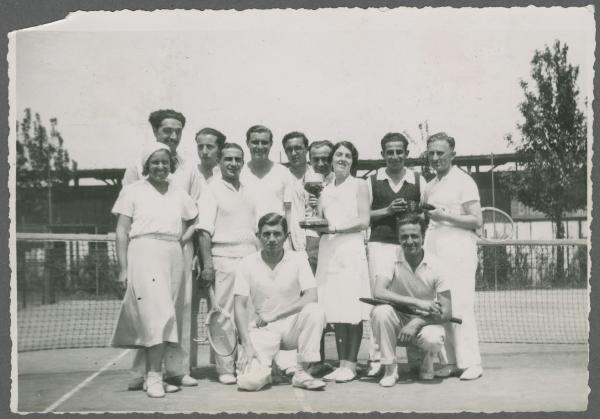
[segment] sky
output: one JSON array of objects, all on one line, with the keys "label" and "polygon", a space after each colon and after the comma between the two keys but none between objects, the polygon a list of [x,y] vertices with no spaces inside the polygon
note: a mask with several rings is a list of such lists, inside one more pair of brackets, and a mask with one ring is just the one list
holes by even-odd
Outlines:
[{"label": "sky", "polygon": [[[280,142],[285,132],[302,131],[312,140],[350,140],[357,146],[360,158],[379,158],[379,140],[388,131],[406,131],[414,141],[409,148],[413,157],[424,149],[418,124],[427,121],[430,133],[445,131],[456,138],[458,155],[513,152],[504,139],[507,133],[519,134],[515,128],[521,117],[517,107],[524,97],[518,81],[529,80],[530,62],[536,49],[541,49],[558,39],[568,44],[570,62],[580,67],[579,85],[582,97],[592,102],[595,25],[591,8],[436,8],[284,10],[243,11],[77,12],[63,21],[20,31],[11,39],[9,67],[12,117],[21,118],[25,107],[39,113],[47,124],[55,116],[69,153],[81,169],[126,167],[136,160],[143,143],[154,139],[147,119],[150,112],[163,108],[177,109],[188,118],[179,152],[196,160],[193,134],[204,126],[222,130],[229,140],[243,145],[247,128],[258,123],[270,127],[275,135],[271,158],[285,161]],[[585,111],[591,119],[591,107]]]}]

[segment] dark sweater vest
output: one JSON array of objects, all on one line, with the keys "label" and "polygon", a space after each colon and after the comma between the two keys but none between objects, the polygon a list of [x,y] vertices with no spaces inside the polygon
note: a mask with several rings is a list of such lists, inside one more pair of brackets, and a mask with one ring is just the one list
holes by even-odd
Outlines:
[{"label": "dark sweater vest", "polygon": [[[370,180],[372,188],[373,198],[371,209],[375,210],[387,207],[394,199],[403,198],[408,201],[420,201],[420,176],[415,172],[415,184],[404,182],[400,190],[396,194],[391,188],[387,179],[381,180],[376,180],[377,174],[372,175]],[[398,244],[398,238],[396,226],[396,215],[389,215],[371,221],[371,233],[369,241],[387,243]]]}]

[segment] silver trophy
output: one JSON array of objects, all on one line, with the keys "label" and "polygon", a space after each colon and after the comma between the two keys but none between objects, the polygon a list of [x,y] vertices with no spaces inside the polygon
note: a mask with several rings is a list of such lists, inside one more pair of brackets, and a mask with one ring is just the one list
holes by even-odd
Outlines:
[{"label": "silver trophy", "polygon": [[[316,173],[311,171],[306,173],[304,181],[304,188],[308,193],[317,197],[318,198],[324,187],[324,178],[322,174]],[[303,220],[299,222],[300,228],[324,227],[328,226],[327,220],[318,216],[316,207],[311,206],[307,203],[307,211],[310,215]]]}]

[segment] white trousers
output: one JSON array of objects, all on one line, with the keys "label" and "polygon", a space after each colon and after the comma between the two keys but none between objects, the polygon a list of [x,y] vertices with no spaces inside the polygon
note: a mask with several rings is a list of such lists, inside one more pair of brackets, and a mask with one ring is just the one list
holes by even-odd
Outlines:
[{"label": "white trousers", "polygon": [[474,311],[475,289],[475,276],[478,263],[476,237],[472,231],[451,227],[441,227],[432,230],[428,230],[425,236],[425,250],[429,257],[434,257],[443,278],[449,286],[451,291],[452,309],[452,316],[462,318],[462,324],[448,323],[444,325],[446,333],[446,341],[445,345],[448,362],[452,364],[456,364],[458,368],[465,369],[481,363],[478,334]]},{"label": "white trousers", "polygon": [[[398,244],[385,243],[377,242],[368,242],[367,246],[367,250],[369,269],[369,274],[371,290],[373,296],[377,273],[391,264],[404,257],[402,247]],[[380,360],[381,354],[377,347],[373,332],[373,326],[370,322],[369,346],[368,347],[369,360],[374,361]]]},{"label": "white trousers", "polygon": [[258,328],[252,322],[249,331],[249,336],[256,351],[260,362],[264,366],[270,368],[274,358],[280,349],[289,351],[297,348],[297,363],[307,363],[320,361],[320,342],[322,333],[326,323],[324,310],[316,303],[309,303],[298,313],[277,321],[268,324],[264,327]]},{"label": "white trousers", "polygon": [[[180,312],[178,307],[177,312],[181,313],[177,320],[178,337],[179,339],[178,343],[167,345],[165,349],[164,358],[164,363],[165,375],[168,377],[174,377],[186,375],[190,373],[189,353],[191,346],[191,313],[192,291],[192,272],[193,244],[189,241],[183,249],[184,279],[181,292],[183,293],[182,299],[183,303],[183,307]],[[132,368],[132,373],[134,377],[141,377],[145,375],[147,371],[146,365],[147,363],[145,350],[139,348],[136,352]]]},{"label": "white trousers", "polygon": [[[373,330],[373,334],[381,352],[381,363],[384,365],[391,365],[397,363],[396,354],[396,348],[401,329],[407,324],[410,319],[409,316],[400,315],[389,305],[382,305],[374,307],[371,315],[371,319]],[[445,335],[444,328],[440,325],[427,325],[422,328],[417,336],[418,343],[416,347],[432,357],[438,354],[444,346]],[[407,345],[407,357],[412,369],[415,360],[422,358],[417,354],[413,354],[416,345]]]}]

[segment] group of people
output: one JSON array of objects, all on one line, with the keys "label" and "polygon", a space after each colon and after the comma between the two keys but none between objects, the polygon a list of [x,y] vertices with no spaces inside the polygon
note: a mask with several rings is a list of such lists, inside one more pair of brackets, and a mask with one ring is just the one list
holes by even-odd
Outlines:
[{"label": "group of people", "polygon": [[[245,136],[250,158],[239,144],[226,141],[226,136],[214,128],[202,128],[195,137],[200,165],[177,153],[186,118],[174,110],[157,110],[149,118],[156,140],[145,145],[141,158],[125,171],[122,189],[112,211],[118,216],[116,238],[121,283],[126,291],[112,340],[113,346],[137,349],[129,390],[144,389],[151,398],[199,384],[189,373],[190,321],[197,308],[192,302],[192,287],[214,287],[215,306],[233,318],[241,341],[238,350],[227,358],[211,353],[221,384],[236,384],[244,390],[258,390],[270,382],[272,364],[291,376],[293,386],[313,390],[325,388],[325,381],[348,382],[357,377],[357,358],[363,335],[363,322],[370,321],[368,376],[379,377],[380,386],[391,387],[399,380],[395,346],[405,345],[410,368],[424,380],[455,375],[466,381],[481,377],[482,371],[473,306],[477,258],[475,229],[482,225],[478,188],[469,175],[452,165],[456,141],[445,133],[434,134],[427,140],[427,155],[436,175],[429,183],[419,174],[404,166],[408,153],[408,140],[402,133],[388,133],[379,142],[385,165],[366,180],[356,177],[358,151],[351,142],[312,141],[299,131],[283,135],[282,144],[290,167],[269,160],[274,135],[266,126],[251,126]],[[335,369],[325,362],[324,332],[333,329],[339,363]],[[309,194],[303,184],[317,175],[325,185],[319,196]],[[301,229],[300,222],[313,210],[328,223]],[[407,315],[393,308],[398,302],[422,310],[425,315]],[[369,296],[389,303],[373,307],[359,300]],[[195,254],[200,273],[197,281],[192,273]],[[461,326],[448,322],[451,316],[462,318]],[[427,212],[419,210],[419,203],[429,203]],[[438,360],[442,367],[434,371],[434,361]]]}]

